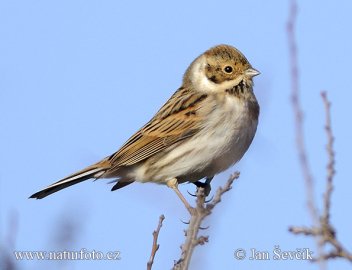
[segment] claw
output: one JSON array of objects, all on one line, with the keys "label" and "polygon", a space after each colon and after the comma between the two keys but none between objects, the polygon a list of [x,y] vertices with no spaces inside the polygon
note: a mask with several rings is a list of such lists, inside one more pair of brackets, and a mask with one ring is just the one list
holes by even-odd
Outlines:
[{"label": "claw", "polygon": [[195,197],[196,197],[196,195],[191,193],[187,190],[187,193],[192,196]]},{"label": "claw", "polygon": [[213,195],[209,200],[205,200],[205,203],[208,203],[212,201],[214,197]]},{"label": "claw", "polygon": [[206,230],[211,226],[206,226],[208,227],[199,227],[200,230]]},{"label": "claw", "polygon": [[186,222],[185,222],[181,220],[180,221],[184,224],[189,225],[190,223],[190,221]]}]

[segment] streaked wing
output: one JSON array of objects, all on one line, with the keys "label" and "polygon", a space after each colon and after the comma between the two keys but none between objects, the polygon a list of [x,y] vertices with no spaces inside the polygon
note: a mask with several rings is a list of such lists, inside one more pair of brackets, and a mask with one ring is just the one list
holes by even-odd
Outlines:
[{"label": "streaked wing", "polygon": [[181,87],[174,94],[163,106],[153,118],[143,127],[137,132],[115,153],[109,159],[113,168],[121,166],[126,166],[135,164],[156,154],[170,146],[191,136],[198,132],[205,115],[200,115],[199,111],[204,105],[207,98],[207,94],[198,93]]}]

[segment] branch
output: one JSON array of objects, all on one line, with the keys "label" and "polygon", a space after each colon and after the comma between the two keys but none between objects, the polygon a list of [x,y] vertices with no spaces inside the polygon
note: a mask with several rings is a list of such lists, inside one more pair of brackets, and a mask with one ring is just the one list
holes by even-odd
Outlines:
[{"label": "branch", "polygon": [[312,236],[319,240],[319,244],[322,250],[325,245],[329,245],[332,249],[326,253],[320,253],[318,257],[313,259],[316,261],[320,261],[320,262],[336,258],[344,258],[352,263],[352,253],[347,250],[337,239],[335,230],[330,222],[330,216],[331,196],[333,189],[333,180],[335,173],[335,153],[333,147],[334,137],[332,131],[330,109],[331,105],[327,98],[326,92],[322,92],[321,94],[323,101],[325,110],[326,118],[325,128],[327,137],[327,150],[328,158],[326,182],[326,190],[324,194],[323,213],[319,219],[319,223],[318,226],[310,228],[304,227],[293,227],[289,228],[289,231],[295,234],[303,234],[308,236]]},{"label": "branch", "polygon": [[[301,234],[314,237],[317,243],[318,253],[318,257],[313,260],[321,262],[321,269],[325,268],[324,262],[329,259],[336,258],[344,258],[352,262],[352,253],[346,250],[338,240],[337,241],[335,230],[330,222],[330,215],[331,197],[333,189],[333,180],[335,173],[335,153],[333,147],[334,138],[331,126],[330,103],[325,92],[321,93],[324,105],[326,118],[325,129],[327,137],[327,150],[328,158],[326,182],[326,190],[324,194],[323,209],[322,215],[319,215],[317,208],[314,202],[314,189],[313,180],[309,165],[304,141],[303,122],[303,114],[299,98],[299,78],[297,54],[297,48],[295,36],[295,29],[297,13],[297,4],[296,0],[291,0],[290,13],[287,25],[288,40],[291,63],[291,90],[292,104],[295,118],[296,143],[298,151],[299,159],[305,182],[306,190],[307,206],[313,223],[313,227],[290,227],[289,231],[295,234]],[[324,248],[327,244],[333,248],[329,251],[324,253]]]},{"label": "branch", "polygon": [[152,268],[152,267],[156,253],[159,248],[159,244],[157,244],[157,242],[160,230],[162,226],[163,221],[165,218],[164,214],[159,217],[159,222],[156,230],[153,231],[153,242],[151,254],[150,258],[147,264],[147,270],[151,270]]},{"label": "branch", "polygon": [[294,113],[295,123],[295,133],[296,144],[298,151],[299,160],[300,164],[302,170],[306,188],[307,207],[308,207],[313,224],[316,225],[318,224],[318,215],[316,207],[314,203],[314,190],[313,179],[312,174],[310,169],[306,152],[303,127],[303,112],[301,106],[299,94],[300,94],[299,83],[299,73],[298,66],[297,47],[296,43],[295,30],[298,6],[295,0],[291,0],[290,13],[289,18],[287,23],[287,27],[289,50],[291,65],[291,99]]},{"label": "branch", "polygon": [[321,95],[324,103],[326,118],[325,128],[327,137],[327,146],[326,146],[328,157],[327,172],[326,191],[324,195],[324,203],[323,222],[328,224],[330,219],[330,214],[331,196],[333,189],[333,178],[335,174],[335,153],[333,149],[334,137],[332,132],[331,123],[331,119],[330,110],[331,104],[328,100],[326,92],[322,92]]},{"label": "branch", "polygon": [[202,229],[201,224],[205,217],[209,216],[214,208],[221,200],[222,195],[226,192],[230,190],[234,181],[239,178],[239,172],[236,172],[230,176],[227,182],[224,187],[220,187],[217,191],[213,200],[208,203],[205,201],[206,197],[204,192],[204,188],[201,187],[197,188],[196,197],[196,207],[191,209],[191,217],[188,228],[185,232],[186,239],[184,243],[181,247],[181,256],[179,260],[174,263],[173,270],[187,270],[189,266],[190,262],[194,249],[196,246],[205,244],[208,240],[208,236],[198,236],[199,229]]},{"label": "branch", "polygon": [[[314,200],[314,190],[313,179],[309,164],[305,145],[303,125],[303,113],[300,101],[299,76],[298,63],[297,48],[295,32],[298,8],[297,0],[291,0],[287,25],[287,30],[289,51],[291,72],[291,98],[294,115],[295,127],[295,136],[300,165],[303,175],[305,185],[306,197],[306,202],[310,217],[314,227],[317,227],[319,222],[319,216]],[[317,248],[319,255],[323,252],[318,239],[315,239]],[[321,263],[319,268],[324,269],[325,267],[324,263]],[[289,228],[290,231],[294,228]]]}]

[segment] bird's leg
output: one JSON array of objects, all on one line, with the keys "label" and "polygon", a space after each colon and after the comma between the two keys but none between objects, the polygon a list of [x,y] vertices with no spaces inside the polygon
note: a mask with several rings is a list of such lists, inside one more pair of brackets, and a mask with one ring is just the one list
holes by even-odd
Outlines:
[{"label": "bird's leg", "polygon": [[178,182],[176,178],[169,179],[166,183],[168,187],[173,189],[177,195],[181,200],[187,209],[190,213],[191,215],[193,212],[193,208],[184,197],[180,191],[179,192],[178,186]]},{"label": "bird's leg", "polygon": [[214,176],[210,177],[206,177],[206,181],[204,183],[199,181],[193,182],[193,184],[195,184],[198,188],[200,187],[204,188],[204,192],[205,196],[208,196],[210,194],[211,188],[211,182]]}]

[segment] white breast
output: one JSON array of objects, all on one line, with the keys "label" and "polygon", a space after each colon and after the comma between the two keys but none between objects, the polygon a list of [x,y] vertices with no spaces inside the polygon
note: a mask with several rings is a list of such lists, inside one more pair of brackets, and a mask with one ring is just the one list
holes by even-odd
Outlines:
[{"label": "white breast", "polygon": [[[226,169],[241,159],[248,148],[254,136],[258,122],[250,119],[247,103],[234,96],[226,95],[220,104],[216,105],[214,110],[209,114],[202,130],[197,133],[197,135],[191,138],[169,152],[152,165],[154,170],[148,170],[148,165],[143,164],[135,170],[135,179],[138,181],[147,181],[164,182],[170,179],[181,175],[184,181],[194,181],[202,178],[206,176],[212,176]],[[216,103],[220,101],[215,99],[208,101]],[[145,172],[153,171],[152,175]]]},{"label": "white breast", "polygon": [[213,121],[209,122],[208,127],[205,131],[209,134],[212,134],[208,141],[206,148],[208,152],[213,157],[207,170],[209,170],[208,175],[214,175],[226,169],[241,159],[252,141],[256,131],[257,125],[257,120],[251,119],[247,102],[239,99],[233,96],[226,96],[223,106],[218,110],[214,111]]}]

